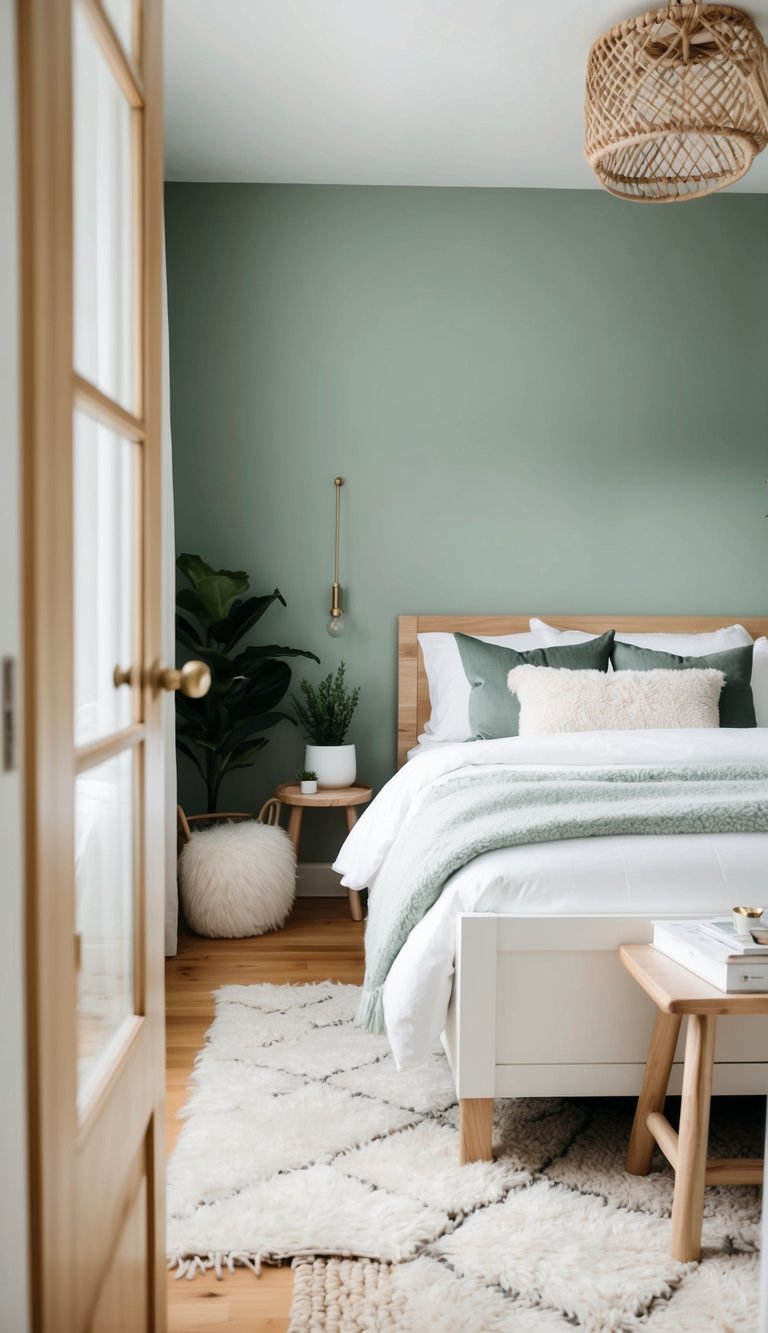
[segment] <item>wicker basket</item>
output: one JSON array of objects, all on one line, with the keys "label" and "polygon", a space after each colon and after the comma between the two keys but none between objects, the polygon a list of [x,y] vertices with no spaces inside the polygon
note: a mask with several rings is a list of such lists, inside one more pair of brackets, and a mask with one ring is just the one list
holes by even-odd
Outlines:
[{"label": "wicker basket", "polygon": [[768,49],[753,21],[738,9],[722,5],[674,4],[615,26],[592,45],[588,61],[585,116],[585,153],[603,187],[616,196],[646,202],[670,202],[709,195],[741,178],[768,141]]},{"label": "wicker basket", "polygon": [[202,829],[214,826],[218,823],[231,822],[231,823],[255,820],[260,823],[272,826],[280,824],[281,804],[276,798],[270,798],[263,805],[258,815],[242,812],[230,812],[187,816],[182,807],[177,804],[177,853],[180,853],[182,847],[190,842],[193,829]]}]

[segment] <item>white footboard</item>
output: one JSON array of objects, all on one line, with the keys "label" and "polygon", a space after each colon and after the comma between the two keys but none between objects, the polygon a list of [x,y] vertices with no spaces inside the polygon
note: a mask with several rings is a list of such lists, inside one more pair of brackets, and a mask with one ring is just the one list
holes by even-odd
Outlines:
[{"label": "white footboard", "polygon": [[[455,977],[448,1021],[443,1039],[460,1099],[529,1096],[633,1096],[639,1091],[655,1011],[653,1005],[621,965],[616,951],[621,943],[647,943],[653,934],[649,917],[634,916],[527,917],[469,913],[458,918]],[[713,1092],[721,1094],[764,1094],[768,1088],[768,1018],[725,1018],[719,1020]],[[678,1094],[681,1084],[682,1044],[678,1046],[669,1091]]]}]

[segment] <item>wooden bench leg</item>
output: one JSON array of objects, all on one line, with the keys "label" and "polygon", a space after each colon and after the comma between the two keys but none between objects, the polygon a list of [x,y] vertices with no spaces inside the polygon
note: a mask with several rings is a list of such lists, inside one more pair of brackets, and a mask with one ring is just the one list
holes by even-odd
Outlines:
[{"label": "wooden bench leg", "polygon": [[493,1157],[492,1146],[493,1114],[494,1098],[462,1098],[459,1103],[460,1113],[460,1164],[464,1165],[477,1161],[491,1161]]},{"label": "wooden bench leg", "polygon": [[[348,900],[352,919],[356,921],[363,921],[362,901],[361,894],[358,890],[348,889]],[[344,806],[343,811],[348,834],[355,825],[357,821],[357,814],[354,806]]]},{"label": "wooden bench leg", "polygon": [[650,1172],[655,1142],[647,1126],[648,1115],[663,1108],[682,1019],[681,1015],[663,1013],[660,1009],[656,1015],[641,1091],[639,1095],[627,1153],[626,1171],[634,1175],[644,1176]]},{"label": "wooden bench leg", "polygon": [[716,1016],[691,1014],[688,1018],[676,1172],[672,1216],[671,1254],[674,1259],[685,1262],[700,1259],[704,1195],[716,1022]]}]

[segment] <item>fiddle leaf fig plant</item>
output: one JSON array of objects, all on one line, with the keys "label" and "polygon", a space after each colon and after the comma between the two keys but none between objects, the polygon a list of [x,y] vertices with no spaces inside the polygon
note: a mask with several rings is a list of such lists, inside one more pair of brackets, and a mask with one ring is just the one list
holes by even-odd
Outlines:
[{"label": "fiddle leaf fig plant", "polygon": [[216,813],[222,780],[231,772],[251,766],[257,753],[269,742],[265,732],[285,719],[297,725],[292,715],[277,708],[290,687],[291,669],[283,659],[301,656],[320,662],[313,652],[276,645],[247,645],[236,652],[236,648],[275,602],[287,605],[278,588],[272,594],[247,596],[251,580],[245,571],[215,570],[195,554],[181,554],[176,563],[188,586],[182,587],[176,595],[176,636],[193,657],[205,661],[212,671],[212,685],[207,695],[199,700],[176,694],[177,719],[176,748],[193,763],[205,783],[208,813]]}]

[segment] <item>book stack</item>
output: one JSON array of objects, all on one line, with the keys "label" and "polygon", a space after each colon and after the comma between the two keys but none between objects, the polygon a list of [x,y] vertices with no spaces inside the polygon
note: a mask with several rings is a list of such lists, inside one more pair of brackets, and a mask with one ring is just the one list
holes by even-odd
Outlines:
[{"label": "book stack", "polygon": [[722,991],[734,993],[768,992],[768,945],[755,944],[751,937],[737,934],[730,917],[707,920],[654,921],[653,946],[661,952]]}]

